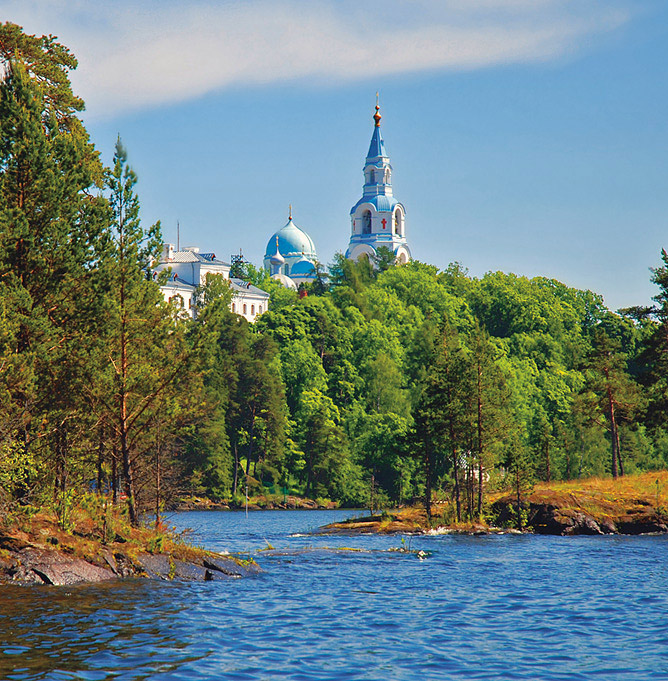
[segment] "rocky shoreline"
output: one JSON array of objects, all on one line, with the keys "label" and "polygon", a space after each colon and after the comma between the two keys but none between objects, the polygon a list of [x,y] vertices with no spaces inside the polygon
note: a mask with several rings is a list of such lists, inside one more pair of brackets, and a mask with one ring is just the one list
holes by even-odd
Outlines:
[{"label": "rocky shoreline", "polygon": [[261,570],[252,559],[244,560],[232,555],[215,553],[189,545],[182,537],[162,524],[157,528],[133,528],[119,516],[109,516],[106,520],[92,517],[89,510],[79,508],[65,528],[51,512],[40,512],[0,523],[0,583],[58,585],[104,582],[117,579],[140,578],[193,581],[212,581],[245,577],[256,573]]},{"label": "rocky shoreline", "polygon": [[[330,524],[320,529],[323,534],[361,534],[365,533],[398,534],[450,533],[471,534],[526,533],[563,536],[620,534],[629,535],[668,533],[668,511],[658,491],[654,497],[633,488],[621,488],[627,481],[619,482],[616,488],[608,483],[598,485],[596,481],[579,487],[559,485],[538,488],[521,498],[519,523],[516,496],[512,494],[498,494],[493,497],[487,511],[488,522],[454,523],[446,521],[453,516],[452,503],[434,503],[431,521],[427,519],[424,509],[415,506]],[[659,491],[668,483],[666,473],[643,475],[651,480]]]},{"label": "rocky shoreline", "polygon": [[254,561],[242,561],[231,556],[196,550],[186,559],[170,553],[128,552],[115,547],[100,546],[96,556],[83,558],[53,546],[22,541],[16,537],[0,536],[0,583],[62,585],[103,582],[116,579],[139,578],[190,581],[212,581],[234,579],[258,573],[260,569]]}]

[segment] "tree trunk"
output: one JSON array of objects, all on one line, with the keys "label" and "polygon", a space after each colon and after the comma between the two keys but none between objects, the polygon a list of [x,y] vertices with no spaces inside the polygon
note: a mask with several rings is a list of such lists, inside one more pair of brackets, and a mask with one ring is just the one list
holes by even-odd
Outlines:
[{"label": "tree trunk", "polygon": [[432,489],[432,459],[431,450],[426,451],[426,458],[425,462],[426,466],[425,489],[425,507],[428,523],[431,519],[432,515],[432,505],[431,501]]},{"label": "tree trunk", "polygon": [[620,441],[619,430],[616,426],[617,445],[616,445],[620,476],[624,476],[624,470],[622,461]]},{"label": "tree trunk", "polygon": [[522,529],[521,504],[521,481],[520,470],[519,465],[516,464],[516,491],[517,513],[517,529],[521,531]]},{"label": "tree trunk", "polygon": [[159,430],[158,432],[156,442],[155,472],[156,478],[155,505],[155,529],[157,533],[160,524],[160,515],[161,493],[161,461],[160,457],[161,453],[161,444]]},{"label": "tree trunk", "polygon": [[453,443],[452,452],[454,479],[454,486],[456,509],[456,514],[457,522],[461,522],[461,504],[460,491],[458,455],[457,454],[456,446]]},{"label": "tree trunk", "polygon": [[546,482],[551,482],[551,471],[550,452],[549,439],[547,436],[545,439],[544,452],[545,456],[546,472]]},{"label": "tree trunk", "polygon": [[112,451],[112,502],[115,507],[118,502],[118,469],[117,465],[118,457],[117,447],[115,443],[114,443]]},{"label": "tree trunk", "polygon": [[122,470],[124,485],[124,491],[126,495],[130,522],[134,527],[138,526],[138,519],[135,502],[134,491],[134,479],[132,462],[128,445],[126,432],[121,432],[121,454]]},{"label": "tree trunk", "polygon": [[[617,426],[615,416],[614,402],[610,385],[607,385],[608,407],[608,413],[610,425],[611,444],[612,454],[612,477],[616,479],[618,476],[618,441]],[[607,369],[606,371],[606,378],[607,376]]]},{"label": "tree trunk", "polygon": [[99,438],[99,442],[97,456],[97,489],[98,495],[102,493],[104,478],[103,470],[104,450],[104,427],[100,425]]},{"label": "tree trunk", "polygon": [[478,487],[477,510],[477,514],[480,519],[482,512],[483,486],[483,444],[482,439],[483,435],[482,398],[482,367],[478,364],[477,375],[477,419],[478,451]]},{"label": "tree trunk", "polygon": [[232,493],[234,497],[237,493],[238,483],[239,459],[238,444],[235,439],[234,446],[234,467],[233,486]]}]

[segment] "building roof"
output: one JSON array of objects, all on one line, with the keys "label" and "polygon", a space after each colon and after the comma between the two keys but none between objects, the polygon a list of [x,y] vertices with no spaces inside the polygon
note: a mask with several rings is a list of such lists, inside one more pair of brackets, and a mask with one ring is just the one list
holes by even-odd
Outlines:
[{"label": "building roof", "polygon": [[315,266],[313,262],[304,256],[302,256],[291,268],[290,272],[291,276],[300,276],[309,277],[315,275]]},{"label": "building roof", "polygon": [[400,204],[394,197],[381,194],[373,196],[363,196],[351,209],[350,213],[353,214],[358,207],[362,204],[371,204],[380,212],[389,212],[394,210],[397,205],[401,205],[403,210],[403,204]]},{"label": "building roof", "polygon": [[295,290],[297,289],[297,285],[294,280],[293,280],[288,276],[282,273],[278,273],[271,276],[271,278],[280,282],[286,288]]},{"label": "building roof", "polygon": [[374,127],[374,128],[366,160],[366,164],[377,164],[377,161],[381,158],[388,158],[383,139],[381,134],[379,125]]},{"label": "building roof", "polygon": [[160,264],[181,263],[193,263],[197,262],[212,266],[230,267],[230,264],[217,259],[214,253],[206,253],[202,254],[191,250],[181,250],[179,251],[174,251],[171,259],[162,259]]},{"label": "building roof", "polygon": [[235,278],[230,278],[231,287],[234,292],[246,294],[251,294],[257,297],[261,297],[269,299],[270,295],[263,290],[241,279]]},{"label": "building roof", "polygon": [[278,250],[283,257],[292,257],[304,255],[308,258],[316,259],[317,257],[315,246],[310,236],[293,222],[292,217],[290,217],[286,225],[279,230],[269,239],[265,254],[265,259],[270,259],[276,255],[276,247],[278,244]]},{"label": "building roof", "polygon": [[161,287],[168,288],[175,290],[178,289],[191,292],[197,289],[195,285],[188,283],[181,279],[175,274],[171,273],[169,279],[165,283],[161,284]]}]

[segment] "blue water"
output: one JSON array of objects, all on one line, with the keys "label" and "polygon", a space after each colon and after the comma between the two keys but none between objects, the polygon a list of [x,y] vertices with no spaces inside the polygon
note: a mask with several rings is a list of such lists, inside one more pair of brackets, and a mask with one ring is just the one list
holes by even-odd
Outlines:
[{"label": "blue water", "polygon": [[[412,537],[411,548],[432,553],[425,559],[386,550],[400,545],[400,538],[379,536],[335,537],[298,536],[325,523],[348,516],[348,512],[275,511],[250,513],[208,512],[178,514],[171,519],[179,528],[192,527],[194,540],[209,549],[250,552],[266,571],[258,577],[227,582],[173,583],[138,580],[80,587],[0,587],[0,679],[226,679],[235,680],[284,679],[305,680],[335,679],[414,680],[419,679],[642,680],[668,678],[668,537],[626,537],[456,536]],[[255,552],[269,543],[287,556]],[[322,547],[350,547],[365,551],[323,552]],[[300,547],[315,549],[300,555]]]}]

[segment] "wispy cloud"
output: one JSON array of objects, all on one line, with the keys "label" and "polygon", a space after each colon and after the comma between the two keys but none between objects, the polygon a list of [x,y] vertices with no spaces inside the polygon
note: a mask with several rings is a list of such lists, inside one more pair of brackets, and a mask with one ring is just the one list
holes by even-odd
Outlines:
[{"label": "wispy cloud", "polygon": [[0,15],[23,26],[31,33],[54,33],[79,57],[80,67],[72,77],[78,93],[83,96],[92,115],[103,116],[181,101],[230,86],[255,85],[285,81],[333,82],[426,70],[460,70],[553,59],[578,50],[595,35],[616,29],[630,19],[623,0],[601,3],[596,0],[364,0],[133,0],[0,0]]}]

